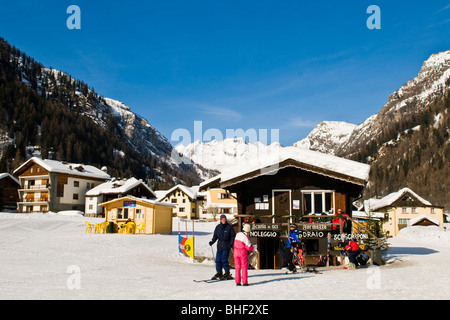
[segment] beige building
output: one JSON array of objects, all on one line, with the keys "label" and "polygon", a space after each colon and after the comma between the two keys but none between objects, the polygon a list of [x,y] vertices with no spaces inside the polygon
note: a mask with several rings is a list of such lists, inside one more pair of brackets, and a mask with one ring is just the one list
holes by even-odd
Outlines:
[{"label": "beige building", "polygon": [[157,202],[156,200],[144,199],[131,196],[127,196],[99,204],[101,206],[105,208],[105,213],[106,221],[114,224],[113,231],[117,231],[118,224],[124,223],[129,220],[133,222],[138,226],[144,223],[144,234],[172,234],[172,211],[174,206],[170,204]]},{"label": "beige building", "polygon": [[376,212],[377,213],[384,213],[384,219],[381,219],[383,232],[390,236],[397,236],[399,231],[405,227],[416,225],[435,225],[440,227],[444,227],[444,220],[443,207],[433,205],[428,201],[424,199],[408,188],[404,188],[379,199],[369,199],[364,202],[365,211],[368,213]]},{"label": "beige building", "polygon": [[168,203],[174,205],[173,211],[173,215],[179,217],[189,219],[198,218],[197,212],[198,204],[197,198],[198,190],[198,186],[190,187],[183,185],[179,184],[166,191],[156,191],[157,196],[157,200],[164,203]]},{"label": "beige building", "polygon": [[198,198],[199,202],[198,209],[198,215],[200,219],[217,219],[221,214],[225,214],[229,219],[234,217],[237,213],[237,205],[236,194],[228,191],[220,187],[220,175],[219,175],[201,183],[199,186]]}]

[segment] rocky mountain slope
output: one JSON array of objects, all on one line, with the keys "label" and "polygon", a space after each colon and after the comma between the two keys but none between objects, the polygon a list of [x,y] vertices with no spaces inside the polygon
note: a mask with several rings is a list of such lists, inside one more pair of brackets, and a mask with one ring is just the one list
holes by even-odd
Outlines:
[{"label": "rocky mountain slope", "polygon": [[149,181],[157,187],[168,187],[176,183],[195,184],[200,182],[200,175],[211,176],[200,167],[194,164],[188,165],[172,160],[172,146],[169,141],[150,125],[148,121],[132,112],[130,108],[121,102],[99,95],[85,83],[57,70],[47,68],[0,38],[0,157],[0,170],[11,171],[33,153],[45,158],[50,157],[61,160],[84,163],[100,166],[107,166],[112,176],[124,177],[135,176]]}]

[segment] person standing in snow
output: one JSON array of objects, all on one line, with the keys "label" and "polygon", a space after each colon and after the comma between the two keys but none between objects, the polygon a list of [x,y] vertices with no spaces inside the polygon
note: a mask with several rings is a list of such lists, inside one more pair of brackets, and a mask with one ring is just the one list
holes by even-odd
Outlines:
[{"label": "person standing in snow", "polygon": [[286,243],[286,253],[287,267],[289,271],[289,272],[294,273],[296,272],[296,268],[293,263],[293,255],[295,248],[300,242],[299,232],[295,224],[291,224],[290,229]]},{"label": "person standing in snow", "polygon": [[[229,258],[229,253],[233,245],[236,235],[233,227],[228,223],[225,215],[220,215],[220,224],[216,226],[214,232],[213,237],[209,244],[211,247],[217,240],[217,251],[215,260],[217,273],[211,279],[217,279],[226,280],[233,279],[230,273]],[[222,274],[222,268],[226,272]]]},{"label": "person standing in snow", "polygon": [[251,228],[249,224],[244,224],[243,231],[238,233],[235,238],[234,245],[234,251],[235,273],[235,281],[237,286],[241,286],[241,270],[242,272],[242,283],[244,286],[248,286],[248,252],[254,250],[254,246],[250,242],[249,235]]}]

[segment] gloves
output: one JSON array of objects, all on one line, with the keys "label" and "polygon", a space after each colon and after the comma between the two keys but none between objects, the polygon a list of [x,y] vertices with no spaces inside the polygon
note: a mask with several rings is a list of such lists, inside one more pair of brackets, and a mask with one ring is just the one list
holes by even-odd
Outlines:
[{"label": "gloves", "polygon": [[213,242],[211,240],[209,243],[209,246],[212,246],[213,244]]}]

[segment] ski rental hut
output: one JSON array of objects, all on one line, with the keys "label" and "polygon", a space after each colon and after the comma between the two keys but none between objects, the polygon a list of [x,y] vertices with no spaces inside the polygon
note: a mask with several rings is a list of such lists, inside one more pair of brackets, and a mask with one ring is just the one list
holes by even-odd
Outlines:
[{"label": "ski rental hut", "polygon": [[[282,264],[281,247],[286,240],[289,224],[296,224],[306,246],[307,262],[316,266],[322,256],[326,256],[334,246],[332,241],[341,243],[343,232],[341,225],[336,226],[332,221],[338,209],[351,218],[353,200],[361,197],[370,172],[370,166],[365,164],[314,151],[292,147],[277,149],[270,154],[224,170],[220,176],[220,187],[237,194],[239,230],[245,222],[250,223],[252,230],[250,235],[252,243],[257,244],[258,252],[258,268],[263,269],[281,268]],[[338,255],[341,251],[337,251],[333,254]]]}]

